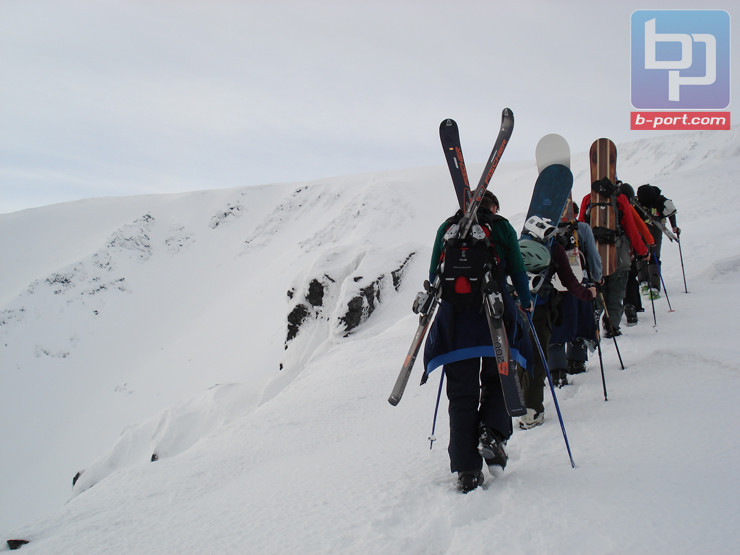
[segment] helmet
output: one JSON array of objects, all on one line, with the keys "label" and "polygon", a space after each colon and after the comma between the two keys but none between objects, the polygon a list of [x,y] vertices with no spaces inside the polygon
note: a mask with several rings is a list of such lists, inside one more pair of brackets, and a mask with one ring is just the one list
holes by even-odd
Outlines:
[{"label": "helmet", "polygon": [[526,270],[531,273],[538,273],[548,268],[551,261],[551,255],[549,249],[541,242],[529,239],[520,239],[519,246]]},{"label": "helmet", "polygon": [[556,232],[558,230],[552,224],[550,218],[542,218],[538,216],[532,216],[527,219],[524,225],[524,231],[530,235],[534,239],[544,242],[548,241]]}]

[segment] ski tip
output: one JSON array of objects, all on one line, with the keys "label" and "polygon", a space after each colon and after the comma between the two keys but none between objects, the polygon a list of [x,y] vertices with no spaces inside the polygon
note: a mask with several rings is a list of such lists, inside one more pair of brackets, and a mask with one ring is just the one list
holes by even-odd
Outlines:
[{"label": "ski tip", "polygon": [[388,398],[388,402],[393,406],[397,406],[400,401],[400,397],[398,397],[398,398],[392,395]]},{"label": "ski tip", "polygon": [[513,111],[509,108],[504,108],[502,114],[501,131],[508,131],[510,134],[510,129],[512,129],[514,124],[514,116]]}]

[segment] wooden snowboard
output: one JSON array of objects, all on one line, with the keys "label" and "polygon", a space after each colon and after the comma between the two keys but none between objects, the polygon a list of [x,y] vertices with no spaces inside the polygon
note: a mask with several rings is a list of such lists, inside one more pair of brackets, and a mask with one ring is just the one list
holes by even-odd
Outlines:
[{"label": "wooden snowboard", "polygon": [[[617,249],[615,242],[603,241],[597,239],[603,234],[598,232],[597,228],[604,230],[616,231],[618,214],[612,198],[598,193],[592,189],[591,196],[590,225],[597,240],[597,248],[602,260],[603,276],[611,275],[616,270],[617,258]],[[595,141],[590,148],[590,171],[592,184],[606,176],[614,184],[616,180],[616,147],[612,141],[604,137]]]}]

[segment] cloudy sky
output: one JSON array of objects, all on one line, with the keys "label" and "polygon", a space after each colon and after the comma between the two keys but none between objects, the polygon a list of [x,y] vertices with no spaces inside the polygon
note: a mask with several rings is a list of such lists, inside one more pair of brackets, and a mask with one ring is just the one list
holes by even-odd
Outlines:
[{"label": "cloudy sky", "polygon": [[[537,139],[554,131],[567,137],[574,152],[585,152],[593,140],[605,135],[619,142],[648,137],[654,132],[629,130],[630,98],[630,15],[636,9],[701,9],[697,2],[644,2],[439,0],[3,0],[0,4],[0,213],[73,199],[101,196],[175,192],[318,179],[331,176],[445,164],[437,135],[440,121],[451,116],[459,122],[467,163],[484,161],[490,151],[504,106],[513,109],[517,122],[506,158],[532,159]],[[730,111],[738,104],[738,71],[734,71]],[[726,1],[714,8],[740,13]],[[733,45],[740,44],[738,32],[733,29]]]}]

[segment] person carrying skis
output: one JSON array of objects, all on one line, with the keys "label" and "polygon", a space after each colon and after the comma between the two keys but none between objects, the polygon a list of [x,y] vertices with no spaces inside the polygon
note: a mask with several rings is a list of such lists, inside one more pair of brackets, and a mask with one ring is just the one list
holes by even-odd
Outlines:
[{"label": "person carrying skis", "polygon": [[[592,301],[584,301],[572,294],[565,292],[561,306],[561,317],[554,323],[550,341],[548,362],[552,377],[556,385],[567,385],[567,375],[585,372],[590,343],[592,350],[596,348],[595,342],[597,341]],[[582,284],[602,282],[602,262],[598,252],[592,230],[587,223],[567,220],[568,212],[564,211],[563,217],[559,225],[557,238],[567,251],[570,245],[575,244],[579,250],[580,262],[584,272]],[[577,218],[579,210],[577,203],[572,202],[573,216]]]},{"label": "person carrying skis", "polygon": [[[650,255],[638,231],[631,214],[631,206],[626,196],[618,191],[615,185],[609,182],[608,178],[604,178],[608,186],[613,189],[612,198],[616,204],[618,225],[615,239],[617,252],[617,267],[613,273],[603,278],[602,292],[609,318],[605,314],[603,320],[604,336],[608,338],[621,335],[619,327],[624,311],[623,304],[632,256],[632,250],[636,253],[638,258],[647,260]],[[582,199],[579,215],[579,221],[590,223],[591,192]]]},{"label": "person carrying skis", "polygon": [[[552,280],[555,274],[569,293],[582,300],[590,302],[597,296],[595,287],[583,287],[573,273],[565,250],[558,241],[551,241],[556,230],[537,216],[533,216],[525,222],[524,230],[532,239],[522,238],[519,243],[525,266],[528,272],[534,275],[531,282],[531,291],[536,300],[532,319],[534,327],[545,357],[547,360],[553,323],[559,320],[562,295],[552,286]],[[545,363],[537,352],[534,361],[534,371],[533,376],[520,370],[520,379],[528,413],[520,418],[518,426],[522,429],[529,429],[544,423],[544,388],[546,375]]]},{"label": "person carrying skis", "polygon": [[677,211],[673,201],[663,196],[660,188],[648,184],[637,187],[637,200],[640,206],[649,212],[644,217],[649,230],[654,239],[654,245],[650,250],[651,255],[650,264],[644,263],[638,265],[638,278],[644,286],[644,290],[653,298],[658,298],[660,294],[660,257],[663,234],[660,227],[656,225],[655,220],[664,226],[666,225],[666,217],[670,223],[673,233],[678,237],[681,231],[677,224],[676,215]]},{"label": "person carrying skis", "polygon": [[[484,459],[492,473],[496,467],[505,468],[508,458],[504,447],[512,432],[512,422],[505,405],[489,328],[483,306],[482,295],[470,297],[462,283],[459,290],[460,304],[442,298],[425,343],[424,359],[425,369],[424,382],[432,370],[441,365],[447,380],[446,392],[449,402],[450,436],[448,450],[451,472],[458,474],[458,490],[466,494],[484,483],[482,464]],[[514,229],[508,221],[498,214],[499,202],[494,193],[486,192],[477,214],[477,220],[492,245],[487,255],[489,265],[498,269],[497,274],[505,304],[504,319],[512,358],[531,368],[532,352],[521,317],[505,284],[505,273],[510,276],[522,307],[531,311],[532,303],[526,274]],[[439,227],[433,249],[430,270],[430,283],[434,281],[446,253],[444,237],[450,227],[460,220],[463,212],[459,211]]]}]

